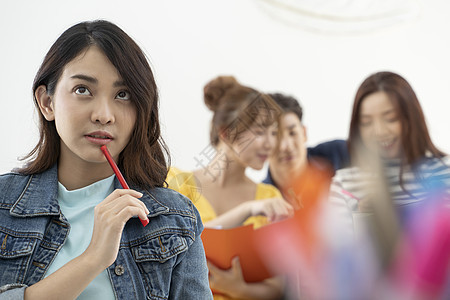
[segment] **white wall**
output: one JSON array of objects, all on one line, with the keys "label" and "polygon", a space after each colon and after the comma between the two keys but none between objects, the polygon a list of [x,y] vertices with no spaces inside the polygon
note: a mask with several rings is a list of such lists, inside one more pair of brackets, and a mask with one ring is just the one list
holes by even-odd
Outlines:
[{"label": "white wall", "polygon": [[36,116],[32,104],[31,87],[34,76],[48,48],[61,33],[70,26],[81,21],[102,18],[115,22],[133,37],[149,56],[160,89],[161,103],[161,117],[165,138],[171,150],[174,164],[184,169],[194,169],[195,159],[208,144],[210,113],[202,103],[202,88],[207,81],[219,74],[233,74],[243,83],[264,91],[281,91],[297,97],[304,106],[310,144],[334,138],[344,138],[347,134],[351,105],[356,88],[367,75],[380,70],[390,70],[402,74],[414,87],[423,106],[434,142],[445,151],[450,152],[450,139],[447,134],[450,124],[447,110],[450,85],[450,19],[448,15],[450,2],[443,0],[428,0],[423,2],[419,17],[390,28],[356,35],[318,33],[280,21],[261,8],[261,0],[195,1],[180,0],[168,1],[92,1],[88,0],[68,1],[7,1],[1,3],[0,34],[1,41],[0,72],[0,138],[1,142],[0,174],[18,165],[16,158],[25,154],[37,143]]}]

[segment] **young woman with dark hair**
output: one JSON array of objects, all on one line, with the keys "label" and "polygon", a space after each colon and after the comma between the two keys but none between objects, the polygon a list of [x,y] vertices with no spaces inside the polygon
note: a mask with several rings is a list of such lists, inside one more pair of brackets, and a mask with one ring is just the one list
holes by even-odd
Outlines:
[{"label": "young woman with dark hair", "polygon": [[[432,187],[440,187],[448,193],[450,178],[449,157],[435,146],[430,137],[423,112],[416,95],[408,82],[400,75],[390,72],[379,72],[371,75],[362,82],[356,94],[351,117],[349,137],[348,141],[353,167],[340,170],[333,179],[331,190],[331,201],[338,210],[340,215],[344,215],[348,225],[353,226],[352,213],[358,211],[370,211],[381,191],[376,195],[372,189],[374,182],[386,183],[393,206],[403,210],[413,205],[419,205],[427,199],[433,191]],[[381,169],[373,162],[380,159]]]},{"label": "young woman with dark hair", "polygon": [[[158,115],[158,93],[151,69],[143,52],[127,34],[114,24],[106,21],[94,21],[76,24],[65,31],[51,47],[36,76],[33,87],[35,104],[40,115],[40,141],[28,156],[28,163],[20,170],[0,176],[0,299],[207,299],[212,297],[208,284],[208,272],[201,238],[202,224],[199,214],[189,199],[163,186],[168,170],[165,156],[167,152],[160,134]],[[123,189],[100,149],[105,144],[130,185],[132,189]],[[135,216],[150,222],[145,228]]]}]

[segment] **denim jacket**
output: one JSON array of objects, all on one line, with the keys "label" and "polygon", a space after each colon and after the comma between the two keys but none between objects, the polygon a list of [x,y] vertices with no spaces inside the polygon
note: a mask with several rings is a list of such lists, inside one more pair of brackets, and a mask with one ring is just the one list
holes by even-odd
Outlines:
[{"label": "denim jacket", "polygon": [[[145,195],[139,199],[144,202],[149,210],[149,225],[143,227],[138,218],[132,218],[126,224],[122,235],[117,259],[107,270],[115,295],[117,299],[212,299],[208,281],[208,273],[204,251],[200,236],[203,227],[199,214],[189,199],[172,190],[164,188],[156,188],[147,190],[137,190]],[[11,173],[0,175],[0,299],[23,299],[25,288],[43,279],[49,266],[66,240],[70,229],[70,225],[60,210],[57,199],[58,182],[57,175],[57,165],[44,172],[28,176]],[[120,183],[115,178],[115,188],[120,188]]]}]

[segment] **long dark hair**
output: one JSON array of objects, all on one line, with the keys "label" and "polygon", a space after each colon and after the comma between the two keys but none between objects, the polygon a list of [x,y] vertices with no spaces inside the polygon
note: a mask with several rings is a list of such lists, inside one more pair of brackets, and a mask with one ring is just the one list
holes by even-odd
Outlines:
[{"label": "long dark hair", "polygon": [[[170,158],[168,150],[160,134],[160,129],[158,107],[158,92],[154,77],[146,56],[137,44],[121,29],[116,25],[110,22],[101,20],[78,23],[69,28],[52,45],[35,77],[33,85],[33,95],[39,86],[44,85],[49,95],[53,95],[58,81],[66,65],[84,51],[94,45],[100,48],[119,72],[130,92],[137,111],[136,123],[130,141],[119,156],[118,164],[128,181],[133,184],[142,188],[163,186],[167,175]],[[26,174],[30,174],[42,172],[50,168],[57,162],[60,152],[60,139],[57,133],[54,121],[47,121],[40,112],[40,138],[38,143],[30,153],[22,159],[28,160],[26,165],[17,171]],[[34,101],[39,112],[38,102],[34,95]]]},{"label": "long dark hair", "polygon": [[447,154],[438,149],[433,143],[429,134],[424,115],[416,94],[408,82],[398,74],[384,71],[376,73],[371,75],[363,81],[358,90],[355,97],[351,119],[348,143],[351,158],[358,158],[358,152],[365,148],[362,142],[359,129],[360,121],[360,112],[361,104],[368,95],[381,91],[386,93],[396,108],[402,127],[402,134],[401,138],[403,155],[402,156],[403,163],[409,164],[413,164],[425,157],[428,153],[437,158],[441,158]]}]

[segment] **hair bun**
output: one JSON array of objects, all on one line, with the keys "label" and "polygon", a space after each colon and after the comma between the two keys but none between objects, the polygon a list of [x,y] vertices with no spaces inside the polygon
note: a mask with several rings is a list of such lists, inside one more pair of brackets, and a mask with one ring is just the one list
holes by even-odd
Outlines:
[{"label": "hair bun", "polygon": [[210,110],[215,111],[220,104],[221,100],[228,90],[232,89],[240,85],[236,79],[232,76],[219,76],[207,83],[204,88],[204,101],[206,105]]}]

